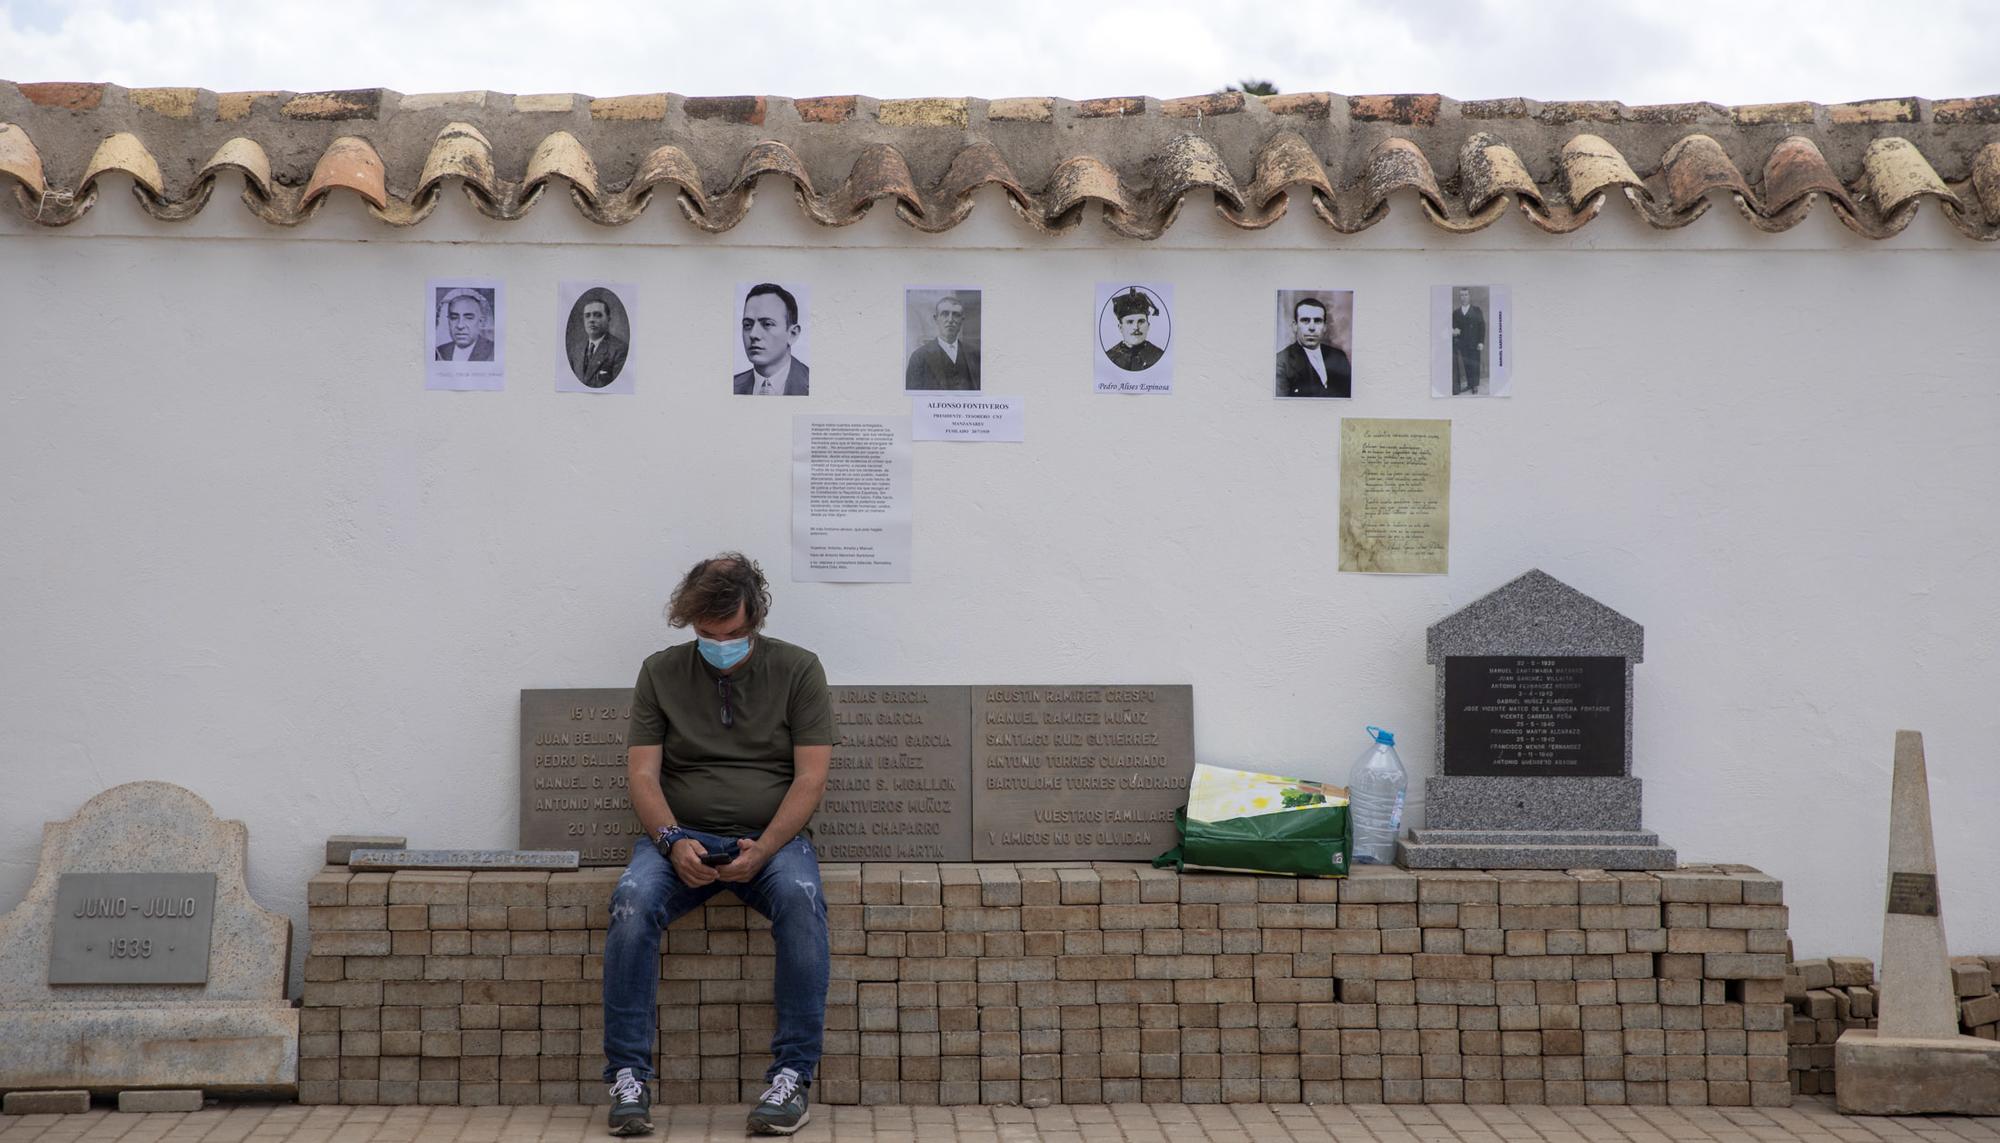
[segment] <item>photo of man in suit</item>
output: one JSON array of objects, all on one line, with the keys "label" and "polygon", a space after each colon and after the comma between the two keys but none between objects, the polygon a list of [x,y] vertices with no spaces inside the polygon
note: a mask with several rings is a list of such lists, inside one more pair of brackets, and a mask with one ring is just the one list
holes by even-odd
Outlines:
[{"label": "photo of man in suit", "polygon": [[1450,314],[1452,337],[1452,391],[1454,395],[1479,393],[1486,340],[1486,317],[1483,309],[1473,304],[1471,288],[1462,286],[1455,289],[1456,304]]},{"label": "photo of man in suit", "polygon": [[[1275,366],[1276,396],[1283,398],[1351,398],[1351,366],[1347,353],[1332,343],[1333,329],[1329,323],[1330,305],[1320,297],[1306,294],[1292,302],[1290,325],[1292,340],[1277,353]],[[1351,314],[1351,294],[1347,294],[1347,305]],[[1280,291],[1280,305],[1287,292]]]},{"label": "photo of man in suit", "polygon": [[794,294],[778,284],[766,282],[751,286],[744,299],[741,322],[742,345],[751,368],[733,376],[733,392],[738,395],[770,395],[801,396],[809,394],[809,366],[793,357],[793,345],[803,331],[800,308]]},{"label": "photo of man in suit", "polygon": [[472,288],[460,287],[441,291],[438,328],[446,334],[446,341],[435,346],[435,361],[490,362],[495,359],[490,303],[484,291]]},{"label": "photo of man in suit", "polygon": [[571,322],[567,335],[567,356],[571,371],[580,383],[591,389],[602,389],[616,381],[625,366],[629,349],[628,342],[612,332],[612,296],[601,287],[589,291],[579,300],[580,322]]},{"label": "photo of man in suit", "polygon": [[[947,291],[937,299],[930,315],[936,334],[909,353],[906,371],[906,390],[943,390],[978,391],[981,387],[980,346],[961,337],[966,325],[967,302],[956,291]],[[909,290],[909,304],[932,291]],[[979,291],[966,291],[976,307]]]},{"label": "photo of man in suit", "polygon": [[1110,306],[1118,324],[1120,341],[1105,350],[1105,355],[1117,368],[1130,372],[1148,370],[1161,361],[1165,351],[1148,339],[1151,319],[1160,312],[1149,295],[1135,285],[1111,298]]}]

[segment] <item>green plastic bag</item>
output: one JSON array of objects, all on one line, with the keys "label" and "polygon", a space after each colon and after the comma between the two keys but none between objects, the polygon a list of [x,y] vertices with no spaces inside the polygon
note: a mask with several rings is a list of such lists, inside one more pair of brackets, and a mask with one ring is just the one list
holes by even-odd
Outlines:
[{"label": "green plastic bag", "polygon": [[1189,821],[1184,806],[1175,812],[1182,839],[1179,845],[1153,860],[1156,868],[1203,869],[1319,877],[1344,877],[1348,873],[1351,848],[1351,828],[1348,805],[1338,804],[1210,822]]}]

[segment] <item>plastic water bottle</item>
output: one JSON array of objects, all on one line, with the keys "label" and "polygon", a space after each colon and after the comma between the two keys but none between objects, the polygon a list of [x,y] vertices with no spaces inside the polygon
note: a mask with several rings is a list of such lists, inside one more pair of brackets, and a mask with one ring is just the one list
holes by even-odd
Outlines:
[{"label": "plastic water bottle", "polygon": [[1371,864],[1393,864],[1408,784],[1408,775],[1394,747],[1394,734],[1371,725],[1367,729],[1374,743],[1354,764],[1349,777],[1349,806],[1353,835],[1353,861]]}]

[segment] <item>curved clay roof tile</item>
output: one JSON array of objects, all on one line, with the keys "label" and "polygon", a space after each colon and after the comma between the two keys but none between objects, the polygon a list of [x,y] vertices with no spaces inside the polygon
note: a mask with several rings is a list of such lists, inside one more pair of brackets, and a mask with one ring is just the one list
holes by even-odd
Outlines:
[{"label": "curved clay roof tile", "polygon": [[524,190],[538,190],[550,177],[561,177],[586,198],[595,200],[601,196],[597,166],[587,150],[568,131],[558,131],[544,137],[536,147],[528,162],[523,183]]},{"label": "curved clay roof tile", "polygon": [[621,224],[637,216],[650,200],[656,186],[676,187],[676,201],[685,216],[698,227],[713,233],[728,227],[712,225],[708,220],[708,204],[699,169],[679,146],[667,145],[655,149],[643,159],[633,179],[620,197],[600,200],[595,220],[612,225]]},{"label": "curved clay roof tile", "polygon": [[309,214],[316,211],[322,197],[335,188],[349,189],[365,199],[379,212],[389,206],[383,161],[370,143],[357,137],[341,136],[332,141],[317,163],[301,199],[301,208]]},{"label": "curved clay roof tile", "polygon": [[1386,209],[1387,200],[1398,190],[1414,189],[1424,202],[1433,221],[1449,228],[1449,210],[1430,163],[1414,142],[1398,137],[1382,139],[1371,151],[1366,164],[1360,215],[1365,219],[1374,220]]},{"label": "curved clay roof tile", "polygon": [[1129,218],[1133,213],[1132,204],[1115,170],[1100,160],[1089,156],[1079,156],[1064,160],[1051,174],[1049,182],[1038,197],[1042,204],[1041,220],[1036,226],[1046,232],[1058,232],[1069,229],[1078,220],[1070,213],[1085,202],[1095,201],[1103,204],[1108,218],[1114,215]]},{"label": "curved clay roof tile", "polygon": [[1510,195],[1541,205],[1542,193],[1517,153],[1501,139],[1491,133],[1479,132],[1468,137],[1460,152],[1459,163],[1462,196],[1469,212],[1477,213],[1498,197]]},{"label": "curved clay roof tile", "polygon": [[1569,206],[1580,211],[1593,199],[1614,188],[1635,191],[1642,196],[1651,196],[1621,153],[1607,141],[1596,135],[1586,133],[1572,136],[1561,147],[1560,161],[1565,180]]},{"label": "curved clay roof tile", "polygon": [[1707,209],[1711,192],[1725,190],[1747,199],[1753,197],[1748,182],[1716,139],[1704,134],[1692,134],[1682,138],[1669,147],[1662,161],[1668,197],[1668,208],[1677,216],[1686,215],[1689,222]]},{"label": "curved clay roof tile", "polygon": [[250,139],[238,136],[224,142],[200,170],[199,177],[203,182],[210,182],[226,169],[240,172],[245,180],[246,192],[265,198],[270,197],[273,181],[270,160],[263,147]]},{"label": "curved clay roof tile", "polygon": [[20,189],[33,198],[40,198],[47,190],[40,153],[24,130],[11,123],[0,123],[0,175],[8,176],[16,180]]},{"label": "curved clay roof tile", "polygon": [[421,198],[445,178],[458,177],[490,200],[500,197],[493,165],[491,144],[474,125],[453,121],[440,130],[423,166],[413,198]]},{"label": "curved clay roof tile", "polygon": [[125,173],[156,197],[164,197],[164,182],[157,160],[135,134],[121,132],[107,137],[100,142],[79,181],[79,188],[88,188],[100,175],[114,171]]},{"label": "curved clay roof tile", "polygon": [[907,162],[900,151],[889,144],[868,145],[857,158],[841,185],[820,201],[815,218],[827,225],[849,225],[862,219],[875,202],[885,198],[894,198],[901,209],[923,217],[925,206]]}]

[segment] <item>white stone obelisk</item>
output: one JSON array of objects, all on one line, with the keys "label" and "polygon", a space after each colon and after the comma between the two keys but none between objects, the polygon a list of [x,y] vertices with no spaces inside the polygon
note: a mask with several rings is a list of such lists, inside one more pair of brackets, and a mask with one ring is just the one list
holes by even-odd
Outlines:
[{"label": "white stone obelisk", "polygon": [[1845,1031],[1836,1043],[1836,1091],[1839,1110],[1851,1114],[1918,1114],[1923,1113],[2000,1114],[2000,1043],[1960,1034],[1943,925],[1922,735],[1908,730],[1897,732],[1891,795],[1888,875],[1877,1029]]}]

